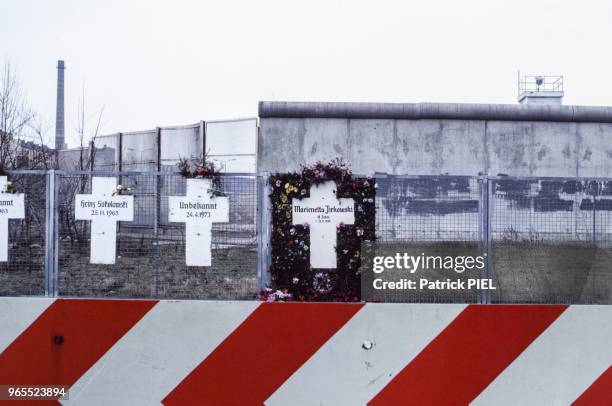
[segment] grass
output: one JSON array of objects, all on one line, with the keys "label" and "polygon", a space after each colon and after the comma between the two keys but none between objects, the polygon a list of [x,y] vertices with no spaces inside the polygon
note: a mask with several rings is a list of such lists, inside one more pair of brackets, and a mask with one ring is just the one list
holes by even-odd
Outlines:
[{"label": "grass", "polygon": [[9,261],[0,263],[0,296],[43,296],[45,292],[44,267],[44,242],[39,244],[21,245],[13,246],[9,252]]},{"label": "grass", "polygon": [[493,244],[492,252],[493,258],[493,278],[499,289],[491,294],[493,302],[552,303],[597,303],[608,304],[612,303],[612,248],[598,248],[591,244],[578,242],[552,243],[499,242]]},{"label": "grass", "polygon": [[[172,243],[158,246],[149,240],[133,239],[122,239],[117,247],[117,259],[114,265],[89,264],[89,244],[62,242],[60,246],[59,275],[60,296],[96,297],[197,299],[255,299],[257,292],[256,266],[257,262],[256,250],[245,247],[213,249],[213,267],[185,267],[184,245],[180,243]],[[0,296],[44,295],[44,254],[42,249],[29,253],[22,249],[17,249],[11,252],[10,262],[0,269]],[[29,264],[24,263],[25,257],[37,259]]]},{"label": "grass", "polygon": [[[89,243],[62,242],[60,246],[59,278],[61,296],[190,299],[255,299],[257,294],[257,253],[255,247],[218,248],[213,250],[213,268],[184,266],[184,245],[175,241],[158,246],[150,240],[134,238],[121,238],[117,251],[116,265],[95,265],[89,263]],[[592,244],[577,242],[552,243],[521,241],[496,241],[492,247],[492,278],[497,290],[491,291],[492,301],[496,303],[612,303],[612,248],[596,248]],[[15,246],[10,249],[9,262],[0,263],[0,296],[44,295],[44,250],[41,243],[27,246]],[[376,300],[400,302],[476,302],[476,291],[388,291],[377,296]],[[422,253],[442,256],[479,255],[478,244],[462,242],[411,243],[389,244],[386,249],[418,255]],[[423,270],[414,275],[432,280],[479,277],[475,271],[466,271],[462,274],[441,270]]]},{"label": "grass", "polygon": [[[500,241],[493,244],[491,252],[492,256],[492,271],[490,275],[497,290],[490,290],[492,303],[593,303],[608,304],[612,303],[612,249],[595,247],[591,244],[578,242],[551,243],[520,241],[522,242]],[[376,255],[392,255],[396,252],[406,252],[410,255],[453,256],[480,255],[478,244],[467,242],[407,242],[400,244],[385,244]],[[447,290],[438,291],[422,290],[389,290],[370,293],[374,300],[398,302],[476,302],[477,290],[468,291],[462,290],[457,291]],[[435,280],[480,278],[479,271],[467,270],[461,274],[446,270],[420,270],[413,274],[388,274],[385,280],[396,280],[402,277],[417,280],[424,278]],[[372,283],[371,280],[364,280],[364,284]],[[381,275],[394,271],[384,271]]]}]

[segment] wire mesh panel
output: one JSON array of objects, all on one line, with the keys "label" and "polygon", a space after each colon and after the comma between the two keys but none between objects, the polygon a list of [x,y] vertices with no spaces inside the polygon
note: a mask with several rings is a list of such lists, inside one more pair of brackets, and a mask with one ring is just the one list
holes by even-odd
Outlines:
[{"label": "wire mesh panel", "polygon": [[[590,181],[593,192],[595,204],[591,209],[593,213],[593,228],[595,232],[593,236],[594,245],[596,248],[591,281],[593,296],[592,302],[609,304],[612,303],[612,181],[608,180]],[[584,211],[588,211],[588,204],[585,204]],[[589,203],[593,204],[593,198]]]},{"label": "wire mesh panel", "polygon": [[158,283],[158,297],[192,297],[218,299],[254,299],[257,291],[257,247],[256,224],[257,196],[255,176],[222,176],[220,188],[229,200],[229,223],[212,223],[212,268],[185,266],[185,225],[181,223],[168,223],[169,196],[183,196],[186,192],[186,180],[179,175],[163,176],[160,217],[161,221],[158,238],[160,254],[160,271]]},{"label": "wire mesh panel", "polygon": [[493,277],[498,283],[498,289],[492,293],[492,302],[527,303],[609,303],[612,297],[610,290],[612,286],[612,255],[605,243],[608,238],[609,213],[611,209],[601,194],[604,189],[601,182],[578,179],[529,178],[525,179],[494,179],[491,215],[493,246]]},{"label": "wire mesh panel", "polygon": [[[0,296],[45,295],[45,266],[46,198],[47,178],[45,174],[37,173],[14,172],[8,175],[8,181],[12,182],[12,188],[15,193],[24,193],[24,218],[13,218],[8,220],[8,232],[7,261],[0,261]],[[0,210],[4,210],[5,202],[10,202],[13,195],[5,192],[0,194]],[[5,189],[6,185],[0,185],[0,188]],[[1,251],[6,247],[0,246]],[[4,227],[1,221],[0,226]]]},{"label": "wire mesh panel", "polygon": [[[187,180],[174,172],[57,172],[16,171],[9,174],[13,190],[24,195],[24,216],[7,220],[7,261],[0,254],[0,296],[53,294],[54,276],[58,275],[58,291],[61,296],[226,299],[254,299],[257,293],[257,266],[267,250],[258,250],[258,195],[265,202],[265,179],[246,174],[224,174],[215,193],[229,201],[228,218],[213,221],[210,229],[212,253],[209,265],[188,266],[185,222],[170,220],[170,198],[187,195]],[[485,300],[476,289],[445,289],[385,290],[366,300],[409,302],[460,302],[491,301],[497,303],[612,303],[612,179],[530,178],[438,176],[380,176],[376,177],[376,248],[384,255],[406,254],[414,257],[431,258],[461,258],[488,255],[485,272],[421,267],[411,274],[384,272],[388,280],[400,278],[465,281],[470,278],[491,278],[495,288]],[[116,231],[103,236],[102,249],[110,252],[115,247],[114,263],[100,264],[91,262],[92,221],[75,218],[76,195],[91,195],[93,177],[112,177],[114,182],[130,189],[133,199],[133,220],[118,221]],[[0,210],[15,196],[0,194]],[[261,218],[259,224],[261,231],[268,228]]]},{"label": "wire mesh panel", "polygon": [[218,299],[251,299],[255,297],[257,288],[256,273],[256,176],[222,175],[221,190],[229,200],[229,223],[216,223],[212,225],[212,266],[187,266],[185,258],[185,223],[169,223],[169,197],[174,196],[184,196],[186,192],[186,181],[182,176],[171,173],[130,173],[114,174],[119,184],[130,189],[134,200],[134,220],[119,222],[116,235],[116,258],[114,264],[92,264],[90,258],[91,221],[75,220],[75,194],[91,194],[91,175],[63,173],[58,175],[59,223],[59,295],[71,296],[140,297]]},{"label": "wire mesh panel", "polygon": [[[415,177],[393,176],[377,176],[376,209],[376,233],[377,247],[387,255],[406,254],[414,257],[435,258],[475,256],[480,255],[479,240],[479,206],[480,190],[477,178],[448,176],[425,176]],[[476,302],[476,290],[445,290],[414,289],[379,292],[378,301],[420,302]],[[411,275],[405,274],[401,276],[420,282],[421,279],[436,280],[458,279],[463,280],[476,276],[470,272],[459,273],[452,270],[438,269],[419,269]]]}]

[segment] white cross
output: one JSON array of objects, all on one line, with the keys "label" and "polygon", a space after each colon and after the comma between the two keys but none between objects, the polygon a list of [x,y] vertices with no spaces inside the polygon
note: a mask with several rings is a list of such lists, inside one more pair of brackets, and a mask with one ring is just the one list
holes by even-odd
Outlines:
[{"label": "white cross", "polygon": [[113,195],[117,187],[117,180],[113,177],[92,177],[92,191],[91,195],[79,194],[75,195],[75,219],[80,220],[91,220],[91,234],[90,243],[91,249],[90,262],[97,264],[114,264],[116,256],[116,237],[118,221],[133,221],[134,207],[133,201],[134,197],[129,195]]},{"label": "white cross", "polygon": [[221,196],[212,196],[212,182],[208,179],[187,179],[186,196],[169,196],[169,222],[184,222],[186,229],[186,243],[185,250],[186,266],[210,266],[212,262],[211,257],[212,235],[212,223],[229,222],[229,198]]},{"label": "white cross", "polygon": [[[12,193],[4,192],[0,194],[0,262],[4,262],[8,261],[8,231],[9,219],[22,219],[25,217],[24,198],[24,193]],[[0,186],[4,191],[7,181],[7,176],[0,176]]]},{"label": "white cross", "polygon": [[297,226],[308,222],[310,230],[310,263],[313,268],[336,268],[338,263],[335,248],[337,241],[337,227],[338,223],[354,224],[354,200],[350,198],[336,198],[336,185],[334,181],[328,181],[317,185],[313,185],[310,190],[310,198],[292,199],[293,213],[293,224]]}]

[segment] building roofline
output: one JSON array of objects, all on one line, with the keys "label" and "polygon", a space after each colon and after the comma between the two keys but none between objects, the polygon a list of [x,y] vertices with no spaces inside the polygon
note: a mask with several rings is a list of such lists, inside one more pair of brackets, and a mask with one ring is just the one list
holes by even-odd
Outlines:
[{"label": "building roofline", "polygon": [[259,101],[259,118],[344,118],[367,119],[449,119],[472,120],[514,121],[586,122],[603,123],[612,123],[612,107],[592,106],[527,105],[507,104],[428,103],[370,103],[348,102],[293,102]]}]

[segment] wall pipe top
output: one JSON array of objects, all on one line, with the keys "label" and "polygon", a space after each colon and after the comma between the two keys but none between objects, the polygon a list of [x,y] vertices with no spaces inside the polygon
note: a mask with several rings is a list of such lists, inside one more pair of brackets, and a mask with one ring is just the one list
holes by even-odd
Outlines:
[{"label": "wall pipe top", "polygon": [[525,105],[505,104],[424,103],[369,103],[347,102],[294,102],[260,101],[259,106],[259,118],[343,118],[366,119],[449,119],[472,120],[515,121],[587,122],[600,123],[612,123],[612,107],[592,106]]}]

